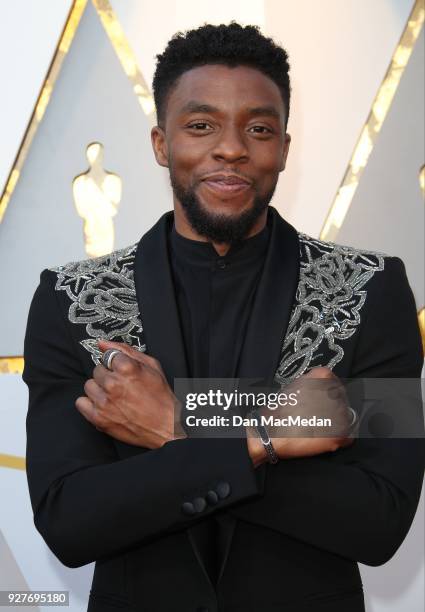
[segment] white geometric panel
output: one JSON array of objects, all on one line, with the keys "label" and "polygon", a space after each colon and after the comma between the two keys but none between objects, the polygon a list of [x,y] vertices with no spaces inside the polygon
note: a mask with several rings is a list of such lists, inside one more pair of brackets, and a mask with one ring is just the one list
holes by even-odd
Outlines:
[{"label": "white geometric panel", "polygon": [[[7,590],[19,589],[26,590],[36,590],[69,591],[70,607],[63,609],[75,612],[86,612],[89,593],[94,567],[93,563],[77,569],[69,569],[62,565],[51,552],[34,526],[25,472],[7,469],[0,466],[0,489],[2,493],[2,502],[0,506],[0,561],[4,560],[0,574],[4,571],[4,582],[0,579],[0,589]],[[40,605],[36,612],[51,612],[53,607]],[[32,610],[26,606],[22,611]]]},{"label": "white geometric panel", "polygon": [[376,95],[414,4],[414,0],[305,0],[301,3],[290,0],[265,0],[266,32],[288,49],[293,89],[291,114],[288,130],[292,138],[287,164],[276,190],[273,203],[284,217],[297,228],[313,236],[318,236],[347,167],[355,144],[367,118]]},{"label": "white geometric panel", "polygon": [[[0,575],[0,591],[10,591],[14,590],[19,591],[28,591],[29,589],[28,585],[6,540],[6,539],[0,528],[0,566],[1,570]],[[13,609],[22,612],[39,612],[39,608],[35,606],[14,606]],[[0,483],[2,479],[2,473],[0,470]],[[5,491],[3,487],[2,489],[3,493]]]},{"label": "white geometric panel", "polygon": [[28,390],[20,375],[16,374],[0,375],[0,466],[6,462],[2,460],[2,455],[6,455],[12,457],[23,457],[26,453],[25,421],[27,412],[28,400]]},{"label": "white geometric panel", "polygon": [[233,20],[245,25],[259,25],[263,30],[265,23],[265,2],[261,0],[209,0],[186,0],[182,2],[170,2],[170,0],[156,0],[152,2],[136,0],[110,0],[111,5],[137,58],[138,63],[148,84],[152,82],[156,62],[155,57],[158,53],[162,53],[168,41],[176,32],[198,27],[205,23],[215,24],[228,23]]},{"label": "white geometric panel", "polygon": [[0,132],[1,136],[0,159],[0,192],[1,194],[34,107],[34,103],[39,93],[73,0],[24,0],[10,2],[2,2],[1,7],[0,32],[0,45],[2,96],[2,111],[0,115]]},{"label": "white geometric panel", "polygon": [[74,178],[87,170],[86,147],[92,141],[100,142],[104,146],[105,168],[121,177],[123,188],[119,211],[114,220],[115,236],[114,249],[137,241],[172,204],[167,172],[156,164],[150,142],[150,119],[142,110],[132,84],[125,74],[97,13],[92,4],[88,3],[63,64],[42,122],[38,128],[0,228],[0,274],[7,299],[0,302],[0,356],[22,354],[24,332],[29,304],[42,269],[72,260],[86,258],[83,229],[84,221],[78,216],[73,198],[72,183]]},{"label": "white geometric panel", "polygon": [[336,237],[337,241],[343,244],[351,244],[360,248],[379,250],[400,257],[405,263],[408,277],[414,292],[418,309],[424,306],[425,259],[424,253],[425,205],[419,181],[419,171],[425,159],[425,123],[424,119],[425,97],[424,53],[425,45],[424,29],[422,29],[403,74],[390,108],[360,181],[343,224]]},{"label": "white geometric panel", "polygon": [[417,512],[407,537],[393,558],[383,566],[373,567],[363,565],[359,566],[363,584],[367,612],[423,612],[425,608],[425,590],[424,547],[425,540],[424,527],[424,490],[422,493]]}]

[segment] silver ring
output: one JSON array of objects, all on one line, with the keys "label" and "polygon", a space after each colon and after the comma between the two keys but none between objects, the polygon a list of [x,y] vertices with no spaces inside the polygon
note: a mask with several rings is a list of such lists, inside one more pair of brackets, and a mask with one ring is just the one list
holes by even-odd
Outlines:
[{"label": "silver ring", "polygon": [[350,428],[354,426],[356,424],[358,417],[356,412],[352,407],[348,406],[347,407],[348,411],[349,410],[352,417],[352,420],[350,424],[349,425]]},{"label": "silver ring", "polygon": [[121,353],[122,352],[116,349],[108,349],[103,353],[102,358],[102,363],[106,369],[113,371],[112,370],[112,366],[111,368],[112,361],[117,354]]}]

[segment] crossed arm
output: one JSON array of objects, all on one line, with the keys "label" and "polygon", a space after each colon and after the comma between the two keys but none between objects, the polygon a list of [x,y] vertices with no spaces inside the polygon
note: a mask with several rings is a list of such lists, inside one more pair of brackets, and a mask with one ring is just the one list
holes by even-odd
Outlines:
[{"label": "crossed arm", "polygon": [[[244,439],[169,439],[170,428],[165,418],[159,431],[148,427],[152,450],[134,446],[134,456],[121,460],[113,437],[104,431],[106,422],[87,420],[91,407],[77,398],[90,394],[89,401],[101,408],[102,401],[93,383],[87,384],[51,283],[46,276],[36,293],[31,310],[26,341],[24,378],[29,387],[30,401],[27,424],[28,438],[28,479],[36,526],[50,547],[64,564],[74,567],[121,552],[172,531],[185,529],[199,519],[182,514],[182,505],[188,498],[203,494],[223,479],[231,485],[231,495],[202,514],[202,518],[213,512],[225,510],[242,520],[276,530],[347,558],[372,564],[383,563],[392,555],[406,534],[414,514],[420,491],[424,458],[423,440],[357,440],[352,446],[330,453],[295,459],[282,459],[278,465],[254,467],[260,460]],[[391,363],[405,376],[417,376],[419,352],[407,363],[404,352],[407,348],[402,337]],[[411,320],[411,302],[406,318]],[[125,420],[117,423],[124,428]]]}]

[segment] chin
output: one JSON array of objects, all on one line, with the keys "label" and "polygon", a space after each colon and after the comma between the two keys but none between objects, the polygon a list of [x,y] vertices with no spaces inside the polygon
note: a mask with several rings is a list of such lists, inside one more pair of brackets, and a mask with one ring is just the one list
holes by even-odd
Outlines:
[{"label": "chin", "polygon": [[200,203],[203,210],[208,213],[213,215],[236,216],[245,212],[253,208],[254,202],[252,198],[248,200],[242,201],[238,198],[231,198],[224,200],[213,200],[207,201],[200,199]]}]

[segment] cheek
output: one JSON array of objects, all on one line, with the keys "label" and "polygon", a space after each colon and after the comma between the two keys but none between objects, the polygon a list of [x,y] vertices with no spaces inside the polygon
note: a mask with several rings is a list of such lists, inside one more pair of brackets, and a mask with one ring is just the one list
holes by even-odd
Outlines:
[{"label": "cheek", "polygon": [[271,186],[277,182],[279,176],[281,164],[282,154],[280,147],[272,147],[268,148],[264,147],[256,147],[256,151],[252,151],[251,159],[257,176],[257,183],[260,189],[262,185],[265,191],[269,190]]},{"label": "cheek", "polygon": [[251,147],[250,156],[252,161],[259,170],[267,173],[271,173],[274,171],[278,171],[280,166],[283,152],[282,146],[277,144],[268,146],[264,146],[264,143],[256,143]]},{"label": "cheek", "polygon": [[208,155],[209,149],[208,143],[202,138],[188,140],[186,137],[175,137],[172,146],[170,150],[175,166],[186,168],[190,168],[194,167],[203,161],[206,156]]},{"label": "cheek", "polygon": [[196,147],[188,146],[186,142],[183,146],[174,146],[172,150],[170,150],[169,159],[170,166],[175,174],[181,178],[185,177],[189,177],[196,173],[196,169],[202,162],[202,157]]}]

